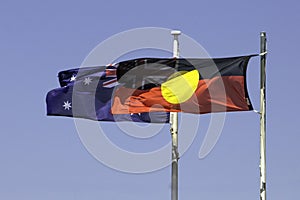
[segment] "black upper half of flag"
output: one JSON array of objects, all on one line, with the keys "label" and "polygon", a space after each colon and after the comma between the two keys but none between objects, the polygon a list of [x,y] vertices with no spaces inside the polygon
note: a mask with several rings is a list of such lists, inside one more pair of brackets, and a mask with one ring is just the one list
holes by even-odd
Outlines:
[{"label": "black upper half of flag", "polygon": [[136,88],[141,85],[147,89],[153,87],[158,86],[169,79],[177,72],[185,73],[196,69],[199,73],[199,79],[210,79],[217,76],[246,76],[247,65],[251,57],[258,55],[256,53],[255,55],[251,55],[235,57],[221,58],[141,58],[125,61],[119,63],[117,69],[117,78],[119,83],[123,84],[127,87],[132,88]]}]

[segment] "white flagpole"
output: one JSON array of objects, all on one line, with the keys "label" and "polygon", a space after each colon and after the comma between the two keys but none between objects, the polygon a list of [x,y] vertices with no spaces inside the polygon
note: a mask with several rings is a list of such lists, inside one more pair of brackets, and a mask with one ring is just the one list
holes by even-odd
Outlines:
[{"label": "white flagpole", "polygon": [[260,200],[266,200],[266,69],[265,71],[266,65],[266,32],[261,32],[260,35],[260,64],[261,68],[260,89],[260,94],[261,98],[260,101]]},{"label": "white flagpole", "polygon": [[[178,113],[176,112],[171,112],[170,115],[170,123],[171,127],[170,130],[172,138],[172,165],[171,194],[171,200],[178,200],[178,161],[179,157],[178,148]],[[179,58],[179,47],[178,36],[182,33],[178,30],[174,30],[170,33],[174,36],[173,45],[173,57],[178,58]]]}]

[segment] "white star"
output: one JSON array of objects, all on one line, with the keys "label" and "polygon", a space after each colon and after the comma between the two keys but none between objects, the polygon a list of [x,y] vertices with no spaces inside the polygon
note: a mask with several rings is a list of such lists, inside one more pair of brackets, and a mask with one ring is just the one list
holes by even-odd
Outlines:
[{"label": "white star", "polygon": [[84,85],[89,85],[92,81],[93,80],[89,77],[86,77],[83,82],[84,82]]},{"label": "white star", "polygon": [[69,109],[73,106],[71,106],[71,102],[66,101],[66,103],[65,101],[63,106],[65,110],[71,110]]},{"label": "white star", "polygon": [[70,80],[71,82],[76,80],[76,76],[74,75],[73,74]]}]

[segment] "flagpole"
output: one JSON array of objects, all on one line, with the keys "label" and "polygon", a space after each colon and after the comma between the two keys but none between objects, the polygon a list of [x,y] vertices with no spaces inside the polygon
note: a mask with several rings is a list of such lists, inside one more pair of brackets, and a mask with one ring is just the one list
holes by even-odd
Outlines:
[{"label": "flagpole", "polygon": [[[179,157],[178,148],[178,113],[176,112],[171,112],[170,115],[170,123],[171,127],[170,130],[172,138],[172,169],[171,188],[171,200],[178,200],[178,161]],[[172,30],[171,33],[174,37],[173,42],[173,57],[178,58],[179,56],[179,46],[178,37],[181,33],[180,31],[176,30]]]},{"label": "flagpole", "polygon": [[262,200],[266,200],[266,69],[265,71],[266,65],[266,32],[261,32],[260,35],[260,65],[261,69],[260,86],[260,199]]}]

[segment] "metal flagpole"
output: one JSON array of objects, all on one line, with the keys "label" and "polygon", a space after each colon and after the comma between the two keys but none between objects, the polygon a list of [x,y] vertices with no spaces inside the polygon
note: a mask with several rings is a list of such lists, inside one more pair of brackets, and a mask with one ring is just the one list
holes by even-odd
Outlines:
[{"label": "metal flagpole", "polygon": [[[171,127],[170,130],[172,138],[172,170],[171,189],[171,200],[178,200],[178,161],[179,157],[178,148],[178,113],[176,112],[171,112],[170,115],[170,123]],[[178,36],[182,33],[178,30],[174,30],[170,33],[174,36],[173,45],[173,57],[178,58],[179,56],[179,47]]]},{"label": "metal flagpole", "polygon": [[261,32],[260,35],[260,65],[261,69],[260,86],[260,95],[261,97],[260,102],[260,199],[262,200],[266,200],[266,69],[265,71],[266,65],[266,32]]}]

